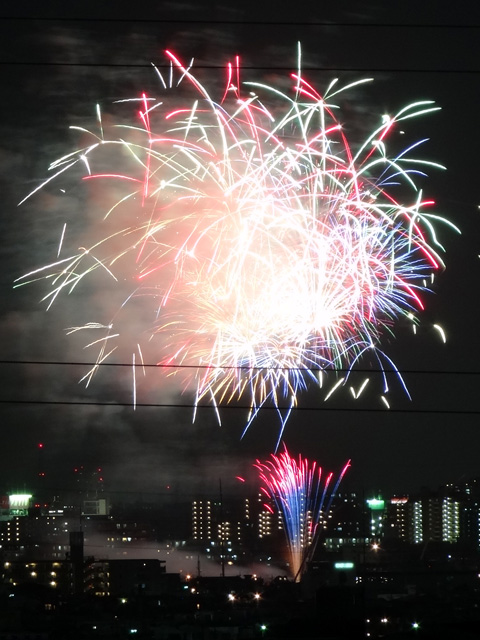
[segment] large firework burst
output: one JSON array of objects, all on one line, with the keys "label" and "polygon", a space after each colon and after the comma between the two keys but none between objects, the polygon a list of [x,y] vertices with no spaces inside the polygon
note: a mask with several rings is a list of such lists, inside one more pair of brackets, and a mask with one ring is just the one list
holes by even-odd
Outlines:
[{"label": "large firework burst", "polygon": [[[81,281],[103,275],[122,296],[117,309],[107,317],[96,317],[70,328],[70,332],[87,331],[94,336],[87,346],[97,350],[95,364],[85,377],[88,382],[101,364],[129,336],[134,365],[141,364],[148,344],[148,360],[179,374],[195,389],[195,405],[208,400],[216,406],[246,397],[250,407],[247,426],[267,400],[278,408],[282,429],[300,391],[312,383],[322,385],[322,372],[343,370],[335,389],[362,358],[371,358],[381,370],[396,368],[381,347],[384,334],[391,334],[396,321],[404,316],[416,323],[416,313],[423,309],[422,295],[432,274],[443,266],[434,227],[442,219],[430,211],[432,204],[415,185],[416,175],[437,164],[414,157],[419,142],[391,158],[387,146],[388,135],[400,122],[438,109],[430,100],[410,104],[392,117],[383,117],[377,128],[359,145],[349,145],[335,101],[352,84],[341,88],[335,80],[321,94],[298,72],[291,75],[291,93],[259,83],[240,83],[240,62],[229,65],[226,88],[216,100],[177,57],[168,51],[170,70],[167,77],[158,72],[165,96],[162,100],[144,94],[135,100],[122,101],[121,109],[135,107],[136,122],[104,125],[99,107],[97,132],[77,128],[86,144],[51,164],[52,175],[28,196],[66,172],[83,167],[85,184],[95,186],[113,200],[93,227],[94,240],[65,256],[20,278],[17,285],[45,277],[52,286],[45,298],[50,307],[62,292],[73,293]],[[194,94],[172,109],[170,103],[180,82]],[[401,202],[395,196],[399,183],[410,190]],[[384,375],[383,397],[389,386]],[[132,318],[141,303],[141,313]]]}]

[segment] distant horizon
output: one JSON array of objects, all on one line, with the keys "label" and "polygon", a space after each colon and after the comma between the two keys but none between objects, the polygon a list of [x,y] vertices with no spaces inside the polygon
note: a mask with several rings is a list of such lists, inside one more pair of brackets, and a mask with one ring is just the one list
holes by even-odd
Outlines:
[{"label": "distant horizon", "polygon": [[[73,497],[89,496],[86,500],[95,500],[110,496],[114,496],[125,503],[130,503],[138,507],[145,506],[151,507],[158,503],[153,497],[162,498],[166,502],[179,504],[183,502],[209,499],[219,503],[222,497],[226,499],[240,499],[257,497],[260,492],[260,483],[256,491],[253,486],[249,491],[242,491],[242,484],[234,491],[203,491],[199,492],[178,490],[174,492],[169,487],[162,490],[123,489],[97,488],[79,488],[71,487],[47,486],[36,489],[29,489],[27,484],[20,490],[0,490],[0,497],[30,493],[33,499],[50,493],[52,497],[69,495]],[[388,492],[380,487],[372,488],[359,487],[355,488],[351,482],[348,487],[341,485],[335,496],[348,495],[355,495],[363,499],[380,498],[387,500],[397,497],[409,497],[419,495],[426,492],[436,493],[449,488],[460,489],[478,483],[477,490],[480,494],[480,475],[471,477],[461,482],[447,482],[436,485],[422,485],[411,491],[402,491]],[[81,506],[77,505],[63,505],[75,508]],[[109,506],[114,505],[114,501],[110,500]]]}]

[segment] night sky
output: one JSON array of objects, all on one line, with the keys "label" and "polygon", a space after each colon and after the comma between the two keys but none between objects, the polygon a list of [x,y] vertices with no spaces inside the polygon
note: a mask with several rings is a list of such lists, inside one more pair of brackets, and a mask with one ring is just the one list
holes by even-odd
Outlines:
[{"label": "night sky", "polygon": [[[192,425],[191,395],[162,380],[160,385],[153,369],[139,392],[139,401],[158,406],[131,408],[130,370],[105,366],[88,389],[77,381],[87,372],[83,366],[34,364],[38,362],[89,362],[82,339],[64,332],[103,308],[109,290],[82,285],[72,296],[64,296],[47,313],[41,299],[49,290],[43,282],[13,289],[14,280],[29,271],[54,260],[64,219],[71,229],[85,230],[104,205],[101,193],[93,207],[74,176],[50,185],[20,206],[16,205],[47,176],[48,163],[76,147],[70,126],[94,126],[97,102],[107,118],[113,101],[161,91],[150,63],[164,64],[163,50],[170,48],[187,60],[194,55],[197,66],[222,65],[239,53],[246,68],[245,77],[271,83],[295,69],[297,41],[302,42],[304,74],[318,87],[324,87],[336,76],[344,82],[374,76],[375,82],[352,91],[344,108],[355,136],[365,134],[382,116],[416,100],[434,100],[442,111],[404,123],[410,141],[429,138],[420,155],[446,166],[448,171],[431,170],[422,187],[437,203],[436,211],[461,228],[461,236],[442,226],[439,237],[446,248],[446,270],[439,275],[416,337],[408,325],[400,323],[383,347],[403,373],[412,397],[410,402],[399,388],[391,394],[391,411],[383,410],[374,392],[354,405],[345,392],[323,403],[323,394],[314,388],[302,395],[283,435],[291,453],[300,453],[335,471],[351,458],[353,463],[343,487],[401,493],[479,476],[478,311],[480,204],[477,154],[480,144],[478,121],[480,69],[476,52],[480,20],[470,2],[444,3],[393,2],[311,3],[214,3],[73,3],[67,10],[63,3],[22,3],[22,13],[13,3],[0,9],[0,67],[2,94],[0,126],[1,232],[1,394],[0,492],[32,487],[39,467],[47,471],[46,483],[53,489],[70,486],[74,465],[104,469],[105,485],[110,491],[171,492],[181,498],[200,491],[216,491],[220,478],[226,491],[238,487],[235,475],[251,475],[254,459],[268,457],[276,445],[279,427],[273,411],[264,410],[242,440],[246,411],[234,406],[223,411],[221,428],[211,409],[201,409]],[[200,75],[210,87],[221,86],[221,70],[202,69]],[[447,333],[445,345],[432,325],[440,324]]]}]

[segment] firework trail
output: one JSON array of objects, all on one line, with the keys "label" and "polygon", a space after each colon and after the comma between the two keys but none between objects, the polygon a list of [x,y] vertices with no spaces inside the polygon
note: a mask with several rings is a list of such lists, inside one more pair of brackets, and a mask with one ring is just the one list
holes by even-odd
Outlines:
[{"label": "firework trail", "polygon": [[[414,156],[420,141],[391,158],[387,149],[387,138],[400,122],[439,109],[430,100],[410,104],[392,117],[384,117],[378,127],[358,146],[349,144],[335,99],[356,83],[341,88],[334,80],[322,95],[303,78],[301,70],[291,75],[291,93],[259,83],[240,83],[240,61],[228,65],[226,88],[216,100],[174,53],[166,52],[171,67],[165,75],[156,69],[166,97],[162,100],[144,94],[136,100],[121,101],[120,109],[135,109],[135,123],[105,124],[97,107],[97,132],[76,127],[85,144],[51,164],[51,175],[27,197],[69,172],[83,170],[84,185],[114,199],[101,217],[92,224],[95,239],[65,256],[69,226],[63,228],[56,261],[20,277],[15,286],[43,278],[51,285],[44,299],[49,308],[62,293],[73,293],[85,279],[108,278],[111,290],[122,296],[115,313],[71,326],[70,333],[81,331],[93,336],[86,346],[96,350],[94,367],[84,376],[88,384],[102,363],[120,346],[130,341],[134,367],[142,366],[145,344],[151,361],[183,377],[185,388],[195,389],[195,406],[211,402],[215,407],[247,397],[250,408],[246,429],[267,401],[277,408],[282,431],[299,393],[311,384],[323,386],[323,373],[332,370],[339,376],[325,398],[346,381],[353,368],[364,358],[382,371],[382,399],[388,391],[387,373],[393,371],[403,385],[399,371],[381,348],[382,336],[392,334],[395,322],[403,317],[416,324],[427,282],[443,264],[435,227],[444,220],[430,211],[433,202],[423,198],[414,181],[427,167],[440,166]],[[358,398],[368,380],[351,393]]]},{"label": "firework trail", "polygon": [[278,455],[272,454],[271,459],[264,462],[257,460],[255,466],[259,471],[259,478],[264,485],[261,489],[264,494],[275,503],[277,509],[282,515],[284,529],[290,553],[292,574],[297,582],[306,567],[306,563],[313,555],[321,529],[321,525],[327,514],[342,479],[350,465],[350,461],[345,465],[331,490],[334,473],[330,472],[323,477],[322,468],[299,455],[298,461],[291,457],[284,444],[284,452]]}]

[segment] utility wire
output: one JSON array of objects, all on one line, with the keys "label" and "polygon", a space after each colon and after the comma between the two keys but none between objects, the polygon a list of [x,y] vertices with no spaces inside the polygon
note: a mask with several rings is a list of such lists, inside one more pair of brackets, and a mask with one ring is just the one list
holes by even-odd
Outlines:
[{"label": "utility wire", "polygon": [[94,367],[115,367],[169,369],[222,370],[229,371],[233,370],[242,371],[290,371],[314,373],[352,373],[411,374],[444,375],[480,375],[480,371],[440,370],[396,369],[364,368],[325,368],[313,367],[309,368],[305,367],[268,367],[240,365],[235,366],[207,365],[168,364],[162,363],[157,364],[145,363],[84,362],[70,361],[49,361],[27,360],[0,360],[0,365],[71,366]]},{"label": "utility wire", "polygon": [[[69,401],[37,400],[1,399],[0,405],[10,404],[15,405],[56,406],[96,406],[116,408],[121,407],[177,409],[183,409],[196,410],[207,409],[216,411],[235,410],[252,411],[252,406],[235,404],[229,405],[195,405],[191,403],[145,403],[119,402],[85,401]],[[287,406],[268,406],[264,405],[256,410],[264,411],[305,412],[366,413],[380,413],[388,415],[392,413],[401,414],[456,415],[480,415],[480,410],[452,409],[420,409],[382,408],[336,407],[318,406],[314,407],[298,406],[293,407]]]},{"label": "utility wire", "polygon": [[296,21],[271,20],[263,21],[258,20],[196,19],[132,18],[120,18],[113,16],[106,18],[58,16],[54,17],[36,16],[0,16],[0,21],[25,22],[60,22],[83,23],[105,23],[109,24],[118,23],[135,24],[139,23],[150,24],[175,24],[184,25],[188,24],[199,25],[278,26],[290,27],[295,26],[300,26],[334,28],[379,28],[408,29],[471,30],[480,29],[480,24],[469,24],[465,23],[453,24],[439,23],[435,24],[429,23],[400,23],[378,22],[335,22],[310,20]]},{"label": "utility wire", "polygon": [[[480,69],[456,68],[449,69],[441,68],[425,68],[361,67],[342,67],[320,66],[302,67],[302,73],[319,72],[392,73],[430,74],[480,74]],[[0,60],[0,66],[25,67],[43,67],[47,68],[54,67],[83,68],[122,68],[126,69],[147,68],[152,69],[153,63],[98,63],[76,62],[53,62],[31,61],[14,61]],[[295,66],[275,66],[241,65],[241,71],[268,71],[291,72]],[[225,70],[225,65],[212,65],[198,64],[193,67],[197,70]],[[166,64],[154,64],[155,68],[167,70],[171,67]]]}]

